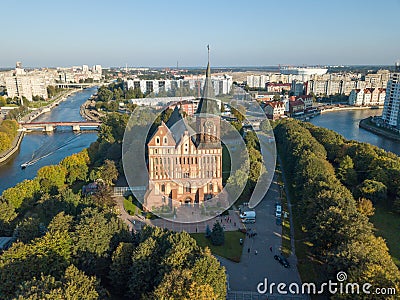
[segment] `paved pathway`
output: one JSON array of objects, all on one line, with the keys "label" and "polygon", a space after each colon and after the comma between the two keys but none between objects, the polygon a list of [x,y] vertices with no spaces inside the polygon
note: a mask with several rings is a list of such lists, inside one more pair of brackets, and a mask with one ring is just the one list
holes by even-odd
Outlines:
[{"label": "paved pathway", "polygon": [[[230,299],[256,299],[257,289],[257,284],[267,278],[269,284],[273,282],[277,284],[281,282],[288,284],[295,282],[301,285],[301,280],[296,266],[297,258],[292,254],[288,259],[291,268],[286,269],[273,258],[274,254],[280,254],[281,238],[281,226],[276,225],[275,220],[275,203],[279,198],[279,186],[276,181],[276,175],[265,197],[255,209],[257,214],[256,223],[248,226],[252,231],[257,232],[257,236],[252,238],[246,237],[244,245],[244,249],[240,263],[235,263],[223,258],[218,258],[226,268],[229,279],[229,287],[231,295]],[[241,294],[254,295],[250,297],[241,298]],[[257,249],[258,255],[254,254]],[[272,252],[269,250],[272,246]]]},{"label": "paved pathway", "polygon": [[156,226],[169,229],[170,230],[178,232],[185,231],[191,233],[205,233],[207,224],[211,230],[215,222],[219,222],[223,227],[227,231],[235,231],[241,228],[246,228],[240,221],[238,214],[232,210],[229,210],[229,216],[215,217],[206,221],[195,223],[179,223],[163,219],[159,219],[149,220],[137,215],[133,216],[129,215],[125,210],[123,206],[123,201],[124,197],[120,196],[115,197],[120,214],[121,219],[128,225],[130,230],[140,230],[142,226],[146,224],[152,226]]}]

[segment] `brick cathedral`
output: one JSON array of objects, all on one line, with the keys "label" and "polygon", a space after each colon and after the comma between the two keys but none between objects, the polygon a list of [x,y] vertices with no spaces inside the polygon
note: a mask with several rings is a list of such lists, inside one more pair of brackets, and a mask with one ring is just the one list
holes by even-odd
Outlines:
[{"label": "brick cathedral", "polygon": [[182,117],[177,105],[167,122],[160,125],[147,143],[148,157],[149,184],[145,199],[145,206],[149,209],[162,206],[176,207],[182,205],[200,204],[218,195],[222,189],[222,148],[220,138],[220,109],[217,101],[213,99],[214,93],[211,78],[210,65],[208,61],[203,92],[196,113],[196,117],[189,126],[189,121]]}]

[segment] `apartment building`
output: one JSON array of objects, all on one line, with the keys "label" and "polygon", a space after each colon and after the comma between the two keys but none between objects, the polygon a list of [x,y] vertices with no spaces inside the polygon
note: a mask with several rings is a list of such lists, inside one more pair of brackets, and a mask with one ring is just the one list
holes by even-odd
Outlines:
[{"label": "apartment building", "polygon": [[386,95],[384,103],[384,107],[382,115],[382,119],[385,125],[389,127],[396,128],[394,129],[400,130],[400,116],[399,112],[400,108],[400,63],[396,63],[395,72],[392,73],[388,82],[386,91]]}]

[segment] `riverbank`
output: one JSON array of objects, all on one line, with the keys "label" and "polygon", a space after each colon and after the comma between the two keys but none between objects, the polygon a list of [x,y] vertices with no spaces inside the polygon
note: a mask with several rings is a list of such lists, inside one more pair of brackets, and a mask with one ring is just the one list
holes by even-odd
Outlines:
[{"label": "riverbank", "polygon": [[94,107],[94,102],[90,97],[85,103],[81,105],[80,109],[80,113],[82,117],[89,121],[100,122],[102,117],[105,115],[98,112]]},{"label": "riverbank", "polygon": [[339,111],[356,110],[367,110],[367,109],[371,110],[375,109],[374,107],[364,106],[336,106],[338,107],[334,107],[322,109],[320,110],[322,114],[326,112]]},{"label": "riverbank", "polygon": [[[71,96],[82,89],[74,89],[62,93],[61,95],[57,95],[51,103],[44,107],[35,110],[21,119],[21,121],[27,123],[31,122],[43,114],[49,112],[54,108]],[[24,136],[24,131],[19,131],[17,135],[14,139],[10,148],[0,153],[0,165],[5,163],[16,153],[19,148],[21,143]]]},{"label": "riverbank", "polygon": [[37,109],[33,111],[29,114],[25,116],[21,119],[22,122],[26,122],[27,123],[31,122],[43,114],[49,112],[55,107],[59,105],[62,102],[75,93],[79,91],[81,91],[81,89],[73,89],[62,93],[64,94],[58,96],[49,104],[39,109]]},{"label": "riverbank", "polygon": [[14,154],[19,148],[20,145],[24,135],[24,133],[23,131],[19,131],[17,135],[14,139],[11,146],[8,150],[6,150],[1,153],[0,154],[0,165],[7,162]]},{"label": "riverbank", "polygon": [[393,140],[400,141],[400,135],[393,132],[391,132],[387,129],[376,126],[373,122],[371,122],[372,117],[367,117],[369,118],[362,119],[359,123],[359,127],[369,131],[375,134],[380,135]]}]

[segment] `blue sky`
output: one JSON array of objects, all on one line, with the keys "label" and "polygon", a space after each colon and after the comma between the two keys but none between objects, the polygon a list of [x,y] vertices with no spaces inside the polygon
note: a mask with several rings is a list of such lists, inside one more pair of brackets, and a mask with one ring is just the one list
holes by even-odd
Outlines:
[{"label": "blue sky", "polygon": [[400,29],[398,24],[400,8],[400,0],[369,1],[345,0],[325,1],[321,0],[285,1],[266,1],[261,0],[245,1],[188,1],[161,0],[141,1],[21,1],[3,1],[0,20],[2,42],[0,48],[0,67],[13,66],[18,59],[26,66],[63,66],[100,63],[105,66],[163,66],[174,66],[178,60],[180,66],[204,66],[207,58],[206,45],[210,43],[211,53],[212,66],[256,66],[286,64],[300,65],[351,64],[391,64],[400,57]]}]

